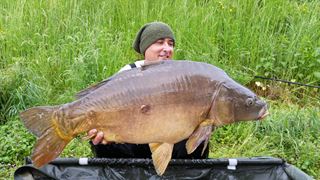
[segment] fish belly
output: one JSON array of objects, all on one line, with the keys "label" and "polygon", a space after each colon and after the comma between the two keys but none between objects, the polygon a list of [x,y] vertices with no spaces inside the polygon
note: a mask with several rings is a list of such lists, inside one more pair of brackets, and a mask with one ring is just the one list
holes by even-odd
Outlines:
[{"label": "fish belly", "polygon": [[204,115],[206,110],[203,106],[188,104],[188,108],[184,105],[170,104],[172,105],[156,105],[150,106],[150,110],[147,112],[142,112],[140,107],[113,112],[107,112],[99,118],[96,128],[105,132],[105,140],[123,143],[131,143],[140,144],[160,142],[175,143],[180,141],[189,137],[195,129],[204,119]]}]

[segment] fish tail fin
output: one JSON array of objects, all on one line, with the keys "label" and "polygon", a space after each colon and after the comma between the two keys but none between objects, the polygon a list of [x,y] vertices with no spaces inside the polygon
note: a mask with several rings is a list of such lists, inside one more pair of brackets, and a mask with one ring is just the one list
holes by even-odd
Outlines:
[{"label": "fish tail fin", "polygon": [[36,107],[28,109],[25,111],[20,113],[20,117],[26,128],[36,136],[39,137],[44,133],[52,126],[53,126],[52,120],[53,118],[53,113],[60,107],[58,106],[38,106],[40,107]]},{"label": "fish tail fin", "polygon": [[54,119],[54,113],[58,110],[60,106],[43,106],[39,107],[31,108],[21,113],[20,112],[20,117],[28,130],[33,133],[37,137],[37,141],[34,148],[31,158],[35,167],[40,167],[48,163],[59,155],[67,144],[71,141],[72,138],[62,138],[61,135],[56,132],[56,128],[53,121]]},{"label": "fish tail fin", "polygon": [[57,134],[53,128],[50,128],[49,130],[38,139],[33,150],[33,152],[31,158],[34,166],[37,167],[41,167],[46,164],[58,157],[61,153],[65,147],[71,140],[72,139],[68,140],[63,139]]}]

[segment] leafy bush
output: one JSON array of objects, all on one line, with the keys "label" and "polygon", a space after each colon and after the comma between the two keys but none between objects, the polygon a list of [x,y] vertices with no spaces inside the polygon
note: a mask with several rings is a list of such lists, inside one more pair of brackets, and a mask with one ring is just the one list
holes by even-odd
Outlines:
[{"label": "leafy bush", "polygon": [[35,141],[35,137],[29,133],[22,123],[22,122],[17,119],[15,119],[10,121],[4,125],[0,126],[0,162],[1,164],[8,163],[13,164],[19,161],[23,160],[23,159],[31,154],[31,150],[33,146]]}]

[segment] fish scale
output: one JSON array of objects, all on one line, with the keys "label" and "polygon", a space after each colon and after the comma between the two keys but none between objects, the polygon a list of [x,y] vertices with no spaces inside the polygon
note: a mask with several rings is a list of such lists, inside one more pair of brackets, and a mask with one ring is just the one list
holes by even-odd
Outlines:
[{"label": "fish scale", "polygon": [[186,145],[187,152],[191,153],[204,141],[205,147],[210,138],[213,128],[239,121],[248,120],[258,120],[264,118],[268,113],[266,103],[258,98],[253,92],[231,79],[224,71],[210,64],[191,61],[169,61],[154,61],[141,67],[121,72],[101,82],[78,93],[75,101],[58,106],[48,106],[31,108],[21,113],[20,116],[25,125],[38,139],[32,154],[32,159],[35,166],[40,167],[57,157],[69,142],[80,133],[87,132],[92,129],[103,131],[105,140],[117,143],[149,144],[155,169],[159,176],[163,174],[171,158],[173,145],[181,140],[188,139]]}]

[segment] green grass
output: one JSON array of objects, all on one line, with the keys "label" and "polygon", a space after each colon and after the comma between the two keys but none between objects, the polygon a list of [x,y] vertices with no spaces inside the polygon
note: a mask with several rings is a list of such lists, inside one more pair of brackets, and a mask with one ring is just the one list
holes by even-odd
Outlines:
[{"label": "green grass", "polygon": [[[89,85],[100,81],[115,73],[124,65],[142,57],[132,50],[131,46],[136,33],[143,24],[153,21],[162,21],[171,25],[176,35],[175,59],[188,59],[212,63],[222,68],[238,81],[251,87],[269,100],[273,114],[265,121],[256,123],[243,123],[220,128],[212,135],[210,157],[230,157],[268,155],[284,158],[315,177],[320,177],[318,153],[319,145],[319,89],[299,87],[261,81],[267,90],[263,91],[256,86],[254,76],[259,75],[284,79],[316,85],[320,85],[320,34],[318,30],[320,26],[320,2],[315,0],[304,1],[300,0],[231,0],[212,1],[206,0],[183,0],[169,1],[111,0],[63,1],[59,0],[37,1],[15,0],[1,0],[0,5],[0,155],[0,177],[11,177],[14,169],[23,163],[23,157],[30,154],[34,139],[21,124],[17,114],[26,108],[38,105],[51,105],[65,103],[73,100],[74,94]],[[92,156],[88,145],[77,138],[64,152],[62,156]]]},{"label": "green grass", "polygon": [[210,157],[242,157],[265,156],[270,156],[282,158],[292,164],[297,166],[304,171],[315,177],[320,177],[320,152],[316,149],[319,149],[320,145],[319,137],[320,133],[318,129],[320,126],[320,113],[319,108],[300,108],[297,106],[276,105],[270,109],[271,115],[265,120],[253,123],[249,122],[222,127],[216,131],[211,140],[211,146]]}]

